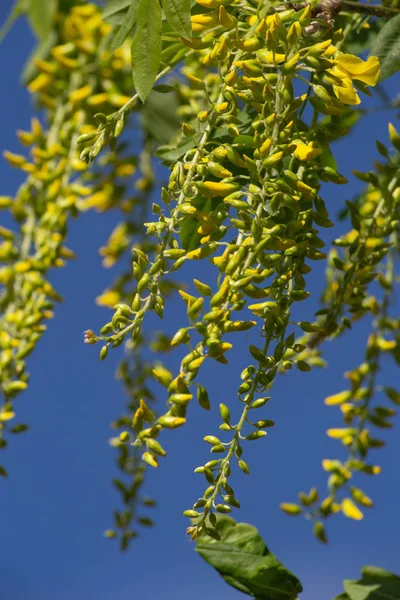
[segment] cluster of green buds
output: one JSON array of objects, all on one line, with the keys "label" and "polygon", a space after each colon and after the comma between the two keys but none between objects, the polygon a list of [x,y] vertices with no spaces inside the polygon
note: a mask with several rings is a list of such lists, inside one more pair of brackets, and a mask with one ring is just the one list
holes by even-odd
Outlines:
[{"label": "cluster of green buds", "polygon": [[144,401],[150,405],[155,399],[149,383],[153,377],[153,369],[157,366],[143,359],[141,343],[137,343],[130,353],[129,357],[119,365],[117,376],[122,383],[128,398],[126,413],[120,416],[112,425],[113,429],[121,431],[118,436],[111,439],[109,444],[117,450],[117,464],[122,476],[113,480],[113,484],[120,494],[124,509],[114,511],[114,528],[104,531],[104,537],[111,539],[119,538],[121,550],[126,550],[130,541],[138,535],[137,531],[133,528],[134,524],[149,527],[153,525],[153,520],[141,512],[145,509],[155,506],[155,500],[142,495],[142,489],[145,482],[146,465],[141,458],[141,453],[135,445],[129,443],[131,438],[132,416]]},{"label": "cluster of green buds", "polygon": [[25,430],[28,426],[21,424],[14,425],[14,399],[27,387],[29,378],[25,360],[34,349],[46,327],[45,321],[53,316],[53,303],[61,299],[48,280],[49,269],[62,267],[75,254],[65,246],[69,218],[90,207],[105,209],[117,205],[123,208],[125,203],[132,205],[124,194],[126,185],[118,178],[131,176],[135,167],[131,158],[113,155],[103,157],[109,173],[98,177],[88,173],[86,164],[79,160],[79,147],[83,139],[96,127],[92,122],[93,107],[102,107],[106,112],[125,103],[130,85],[130,57],[123,48],[112,55],[103,45],[110,27],[102,21],[99,9],[93,4],[72,7],[68,15],[61,13],[55,17],[56,44],[47,56],[36,60],[36,73],[28,86],[38,106],[45,110],[46,120],[44,126],[34,117],[30,131],[18,131],[19,142],[29,149],[29,157],[5,151],[4,155],[10,165],[23,171],[27,177],[14,197],[0,197],[0,209],[9,209],[17,225],[16,231],[0,227],[0,312],[0,391],[2,403],[0,414],[0,444],[3,449],[7,445],[6,432],[17,433]]},{"label": "cluster of green buds", "polygon": [[[400,137],[393,126],[389,124],[389,134],[395,153],[391,155],[385,145],[378,141],[377,146],[386,163],[376,163],[377,172],[355,173],[369,187],[355,200],[347,206],[353,229],[335,241],[336,248],[331,251],[327,274],[327,287],[324,294],[325,305],[315,326],[317,331],[322,324],[327,335],[338,335],[354,325],[365,315],[372,315],[373,327],[367,343],[363,363],[345,374],[349,382],[349,388],[326,398],[324,403],[329,406],[338,406],[342,412],[343,426],[328,429],[327,436],[341,442],[346,452],[346,460],[324,459],[321,466],[329,473],[328,485],[329,495],[320,502],[316,489],[307,495],[300,493],[300,504],[282,504],[282,510],[291,515],[303,514],[313,521],[316,536],[324,543],[327,538],[322,520],[339,511],[349,518],[359,520],[363,518],[363,507],[373,507],[373,501],[359,488],[353,485],[353,479],[357,474],[376,475],[381,472],[381,466],[368,463],[369,451],[385,446],[385,441],[371,432],[371,427],[382,430],[391,428],[396,411],[390,404],[400,405],[400,390],[378,384],[377,379],[384,365],[384,357],[388,355],[400,365],[400,318],[390,315],[390,308],[395,299],[396,265],[399,249],[400,187],[399,171],[400,163]],[[310,343],[314,345],[322,340],[317,332],[310,336]],[[381,402],[389,399],[389,405]]]},{"label": "cluster of green buds", "polygon": [[[182,126],[182,135],[172,162],[169,183],[162,191],[162,205],[152,205],[157,221],[146,224],[148,233],[158,240],[158,250],[150,255],[134,247],[133,273],[138,286],[132,304],[118,304],[113,318],[97,336],[91,331],[90,342],[103,341],[102,355],[129,338],[139,340],[146,315],[152,311],[162,318],[165,303],[162,288],[165,277],[190,261],[210,260],[215,267],[217,286],[195,280],[193,294],[180,292],[187,309],[188,323],[177,331],[170,346],[190,346],[176,378],[164,369],[158,378],[167,391],[167,412],[157,418],[144,401],[138,408],[131,423],[137,434],[135,444],[143,449],[143,461],[152,466],[159,466],[157,455],[164,455],[157,439],[163,430],[183,426],[194,385],[199,404],[207,409],[211,405],[207,390],[196,380],[203,364],[209,358],[226,365],[231,343],[225,340],[228,334],[258,328],[262,343],[249,348],[253,361],[243,372],[237,396],[244,409],[238,423],[231,423],[229,406],[221,405],[222,431],[231,434],[227,443],[212,435],[205,438],[214,453],[222,456],[196,469],[205,476],[210,487],[186,514],[195,521],[187,531],[194,539],[203,528],[214,536],[215,512],[228,512],[239,503],[228,481],[233,458],[245,474],[250,470],[242,457],[242,440],[259,440],[273,423],[268,419],[250,420],[254,409],[264,406],[269,397],[265,395],[279,371],[288,371],[294,366],[301,371],[308,371],[322,360],[297,339],[291,318],[291,304],[307,299],[306,277],[313,261],[326,259],[318,229],[333,226],[319,191],[322,182],[345,183],[346,179],[324,161],[331,139],[340,135],[340,117],[361,101],[357,92],[367,92],[367,85],[376,85],[380,65],[374,57],[366,61],[340,52],[336,45],[343,33],[323,29],[309,33],[313,16],[310,6],[279,11],[271,5],[215,0],[200,0],[192,20],[194,38],[177,41],[192,51],[182,71],[196,95],[186,114],[190,116],[195,105],[202,108],[192,120]],[[106,120],[114,126],[123,113],[112,114]],[[300,330],[309,333],[310,323],[299,323]],[[306,106],[313,113],[309,122],[304,119]],[[208,69],[213,75],[202,77],[203,69]],[[174,65],[174,59],[161,73]]]}]

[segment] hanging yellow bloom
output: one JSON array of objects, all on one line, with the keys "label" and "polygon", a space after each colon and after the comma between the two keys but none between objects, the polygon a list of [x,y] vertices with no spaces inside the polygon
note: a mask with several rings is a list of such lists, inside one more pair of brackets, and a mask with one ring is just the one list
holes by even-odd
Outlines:
[{"label": "hanging yellow bloom", "polygon": [[369,57],[367,61],[361,59],[350,54],[338,54],[335,60],[336,63],[334,67],[327,71],[342,81],[341,85],[333,85],[334,93],[342,103],[352,105],[359,105],[360,99],[352,83],[352,80],[357,80],[372,86],[375,86],[378,80],[380,71],[379,60],[375,57]]},{"label": "hanging yellow bloom", "polygon": [[342,85],[333,85],[333,90],[336,96],[339,100],[345,104],[352,105],[358,105],[361,101],[352,83],[351,78],[346,75],[345,72],[338,68],[334,67],[331,71],[333,75],[340,78],[342,82]]},{"label": "hanging yellow bloom", "polygon": [[360,520],[363,518],[363,514],[360,510],[354,503],[351,499],[347,498],[342,501],[341,506],[342,511],[345,516],[354,520]]},{"label": "hanging yellow bloom", "polygon": [[314,147],[311,143],[305,143],[296,139],[293,143],[296,145],[296,149],[294,150],[294,154],[299,160],[304,161],[311,160],[315,158],[321,154],[322,149]]},{"label": "hanging yellow bloom", "polygon": [[118,303],[120,299],[120,293],[114,290],[106,290],[104,293],[96,298],[96,303],[98,306],[102,306],[110,308],[111,308],[115,307],[113,306]]},{"label": "hanging yellow bloom", "polygon": [[260,61],[264,63],[271,64],[278,64],[282,63],[285,59],[286,55],[281,53],[277,53],[270,50],[264,49],[257,51],[257,55]]},{"label": "hanging yellow bloom", "polygon": [[12,411],[2,410],[4,411],[0,412],[0,422],[4,422],[10,420],[11,420],[15,417],[15,413]]},{"label": "hanging yellow bloom", "polygon": [[380,72],[380,64],[378,58],[374,56],[369,57],[367,61],[365,61],[358,57],[350,54],[339,54],[336,61],[340,69],[346,73],[350,79],[355,79],[363,82],[368,85],[375,86],[378,80]]}]

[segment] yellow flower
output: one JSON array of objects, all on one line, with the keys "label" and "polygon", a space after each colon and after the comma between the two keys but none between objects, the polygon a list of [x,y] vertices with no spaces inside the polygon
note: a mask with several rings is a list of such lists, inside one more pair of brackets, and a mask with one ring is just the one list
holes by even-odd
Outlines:
[{"label": "yellow flower", "polygon": [[0,421],[3,422],[13,419],[15,417],[15,413],[12,411],[4,411],[0,412]]},{"label": "yellow flower", "polygon": [[360,520],[363,518],[363,514],[360,510],[354,503],[351,499],[346,498],[342,501],[341,506],[342,511],[345,516],[354,520]]},{"label": "yellow flower", "polygon": [[342,80],[342,85],[333,85],[333,90],[335,94],[340,101],[345,104],[352,105],[357,105],[361,102],[359,97],[355,89],[352,84],[351,78],[346,75],[345,72],[338,68],[334,68],[331,73],[338,77]]},{"label": "yellow flower", "polygon": [[378,80],[380,72],[380,66],[378,58],[373,56],[369,57],[367,61],[365,61],[360,58],[350,54],[339,54],[336,60],[338,67],[347,74],[350,79],[355,79],[363,82],[368,85],[375,86]]},{"label": "yellow flower", "polygon": [[334,395],[328,396],[325,400],[325,404],[329,406],[341,404],[345,402],[351,398],[351,392],[347,390]]},{"label": "yellow flower", "polygon": [[120,299],[120,295],[117,291],[113,290],[106,290],[104,293],[96,298],[96,304],[100,306],[104,306],[109,308],[113,308],[114,305],[118,303]]},{"label": "yellow flower", "polygon": [[296,145],[296,149],[294,150],[294,154],[299,160],[304,161],[311,160],[320,155],[323,150],[319,148],[315,148],[311,143],[305,143],[301,141],[296,141],[292,142]]},{"label": "yellow flower", "polygon": [[326,431],[328,438],[329,437],[333,439],[342,439],[348,434],[350,430],[345,428],[331,428]]},{"label": "yellow flower", "polygon": [[281,53],[276,53],[270,50],[264,49],[257,51],[257,55],[260,61],[264,63],[271,64],[277,64],[282,63],[285,59],[286,55]]},{"label": "yellow flower", "polygon": [[372,86],[376,85],[379,77],[380,69],[379,60],[375,57],[369,57],[367,61],[364,61],[358,57],[348,54],[339,54],[335,60],[336,64],[332,69],[328,70],[333,76],[341,80],[341,84],[333,85],[334,93],[342,103],[352,105],[359,105],[360,99],[352,83],[352,80],[358,80]]}]

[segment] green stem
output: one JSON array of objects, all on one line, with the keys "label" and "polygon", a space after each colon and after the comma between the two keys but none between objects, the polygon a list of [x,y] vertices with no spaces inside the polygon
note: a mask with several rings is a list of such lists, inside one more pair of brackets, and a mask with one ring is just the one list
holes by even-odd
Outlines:
[{"label": "green stem", "polygon": [[349,0],[342,0],[341,4],[342,10],[347,12],[354,13],[370,15],[379,17],[390,18],[400,14],[400,9],[396,8],[388,7],[380,5],[375,5],[363,4]]}]

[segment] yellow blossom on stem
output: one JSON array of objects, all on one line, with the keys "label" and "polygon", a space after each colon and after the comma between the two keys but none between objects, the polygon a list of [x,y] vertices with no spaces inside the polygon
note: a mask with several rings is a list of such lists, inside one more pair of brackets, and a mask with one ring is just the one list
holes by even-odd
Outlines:
[{"label": "yellow blossom on stem", "polygon": [[338,99],[345,104],[352,105],[358,105],[361,101],[352,83],[351,78],[346,75],[344,71],[336,67],[334,67],[331,71],[332,74],[341,79],[341,85],[333,85],[333,90]]},{"label": "yellow blossom on stem", "polygon": [[322,149],[314,147],[312,143],[305,143],[301,141],[296,141],[292,142],[296,145],[296,149],[294,150],[294,154],[299,160],[304,161],[311,160],[315,158],[321,154]]},{"label": "yellow blossom on stem", "polygon": [[335,60],[336,63],[334,67],[328,71],[337,78],[341,80],[341,85],[333,85],[334,94],[345,104],[354,105],[360,104],[360,99],[352,83],[352,80],[358,80],[368,85],[375,86],[378,80],[380,72],[380,66],[378,58],[374,57],[370,57],[365,61],[358,57],[348,54],[343,54],[339,53]]},{"label": "yellow blossom on stem", "polygon": [[336,60],[337,64],[341,70],[345,72],[350,79],[355,79],[372,86],[375,86],[378,80],[380,72],[380,64],[378,58],[374,56],[369,57],[367,61],[365,61],[358,57],[350,54],[339,54]]},{"label": "yellow blossom on stem", "polygon": [[104,306],[109,308],[113,308],[114,305],[119,302],[120,298],[120,294],[117,291],[113,290],[106,290],[105,292],[96,298],[96,304],[99,306]]}]

